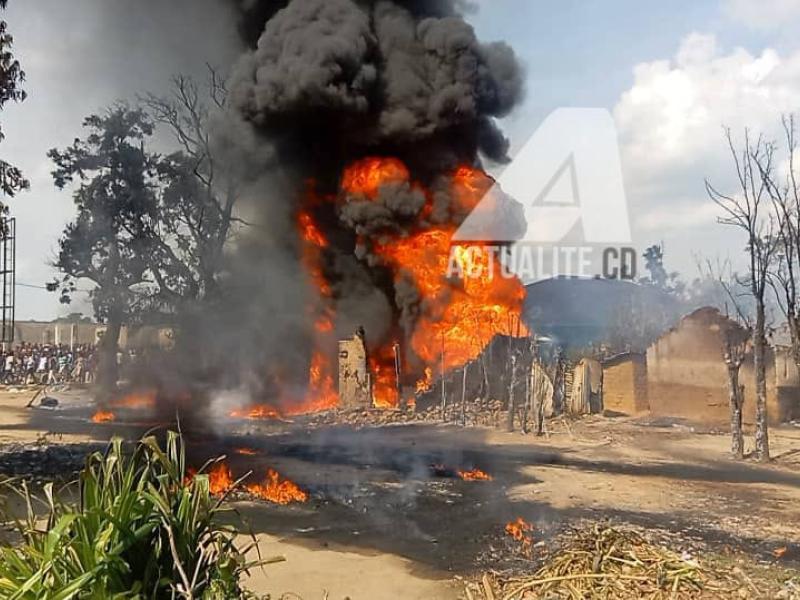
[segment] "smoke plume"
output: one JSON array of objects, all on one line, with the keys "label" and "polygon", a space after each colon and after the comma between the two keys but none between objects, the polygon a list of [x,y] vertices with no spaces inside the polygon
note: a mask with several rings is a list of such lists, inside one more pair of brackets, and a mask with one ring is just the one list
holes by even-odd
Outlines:
[{"label": "smoke plume", "polygon": [[[454,191],[454,174],[460,167],[480,168],[482,160],[505,161],[509,144],[496,123],[517,105],[523,95],[523,75],[512,48],[503,43],[482,43],[460,13],[469,5],[448,0],[297,0],[288,1],[228,0],[240,12],[239,30],[247,49],[235,64],[229,83],[231,111],[215,130],[215,145],[247,180],[246,218],[258,225],[245,232],[229,259],[228,300],[193,333],[210,345],[211,360],[240,383],[244,373],[256,374],[247,382],[254,395],[269,396],[273,386],[305,388],[310,348],[336,357],[335,339],[351,335],[357,326],[364,326],[369,350],[377,352],[392,339],[410,340],[420,319],[436,317],[413,278],[388,264],[385,243],[441,227],[457,227],[470,208]],[[383,159],[381,185],[343,184],[351,169],[377,157]],[[298,234],[298,215],[302,212],[319,231],[319,245],[310,249]],[[320,337],[320,315],[331,317],[332,334]],[[426,363],[408,349],[409,369]]]}]

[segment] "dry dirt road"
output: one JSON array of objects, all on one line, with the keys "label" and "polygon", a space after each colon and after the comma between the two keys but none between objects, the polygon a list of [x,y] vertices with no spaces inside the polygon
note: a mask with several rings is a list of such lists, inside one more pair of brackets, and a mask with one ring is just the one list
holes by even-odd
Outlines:
[{"label": "dry dirt road", "polygon": [[[253,573],[249,583],[254,590],[278,597],[289,591],[306,600],[323,599],[382,600],[396,597],[446,600],[459,597],[453,577],[491,568],[503,568],[515,547],[503,532],[504,524],[520,515],[536,526],[536,538],[543,539],[580,520],[606,520],[675,534],[675,544],[705,544],[718,549],[729,547],[769,561],[774,550],[786,548],[779,561],[791,566],[800,560],[800,429],[788,426],[771,430],[773,461],[767,465],[729,460],[726,435],[701,433],[669,422],[593,416],[574,421],[550,421],[548,436],[540,437],[483,429],[419,424],[355,430],[343,427],[308,429],[301,424],[259,424],[228,430],[189,431],[190,459],[198,464],[208,457],[226,454],[235,475],[274,468],[311,492],[309,503],[282,507],[247,500],[236,503],[265,556],[282,555],[288,560]],[[144,417],[128,424],[96,425],[86,422],[93,409],[81,394],[65,394],[57,411],[24,409],[30,395],[0,394],[0,444],[27,442],[51,431],[51,443],[86,442],[120,434],[133,438],[148,427]],[[491,482],[467,482],[453,476],[456,470],[481,468],[494,476]],[[243,446],[255,451],[255,455],[236,454]]]}]

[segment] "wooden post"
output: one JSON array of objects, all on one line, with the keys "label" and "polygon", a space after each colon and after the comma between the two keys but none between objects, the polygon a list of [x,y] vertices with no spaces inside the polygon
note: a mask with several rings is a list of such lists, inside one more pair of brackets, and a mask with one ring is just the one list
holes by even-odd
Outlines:
[{"label": "wooden post", "polygon": [[532,397],[533,389],[531,385],[531,380],[534,372],[532,359],[530,361],[530,365],[524,374],[525,376],[525,391],[521,419],[521,429],[524,434],[528,434],[528,419],[533,409]]},{"label": "wooden post", "polygon": [[442,338],[441,363],[440,367],[441,375],[441,416],[442,420],[446,422],[446,400],[445,367],[445,338],[443,333]]},{"label": "wooden post", "polygon": [[461,423],[462,427],[466,427],[466,391],[467,371],[470,364],[466,362],[462,370],[462,380],[461,403]]},{"label": "wooden post", "polygon": [[398,401],[398,406],[402,411],[406,408],[404,399],[402,395],[401,374],[401,368],[400,345],[396,341],[393,345],[395,368],[395,376],[396,390]]}]

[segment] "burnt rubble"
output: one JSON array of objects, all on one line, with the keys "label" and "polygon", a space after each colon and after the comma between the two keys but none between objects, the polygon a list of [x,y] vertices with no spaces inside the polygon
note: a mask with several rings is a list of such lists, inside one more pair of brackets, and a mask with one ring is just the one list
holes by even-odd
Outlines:
[{"label": "burnt rubble", "polygon": [[17,443],[0,445],[0,477],[19,478],[36,481],[69,481],[74,479],[82,468],[88,456],[94,452],[105,450],[106,444],[100,443],[54,444],[46,443],[18,444]]}]

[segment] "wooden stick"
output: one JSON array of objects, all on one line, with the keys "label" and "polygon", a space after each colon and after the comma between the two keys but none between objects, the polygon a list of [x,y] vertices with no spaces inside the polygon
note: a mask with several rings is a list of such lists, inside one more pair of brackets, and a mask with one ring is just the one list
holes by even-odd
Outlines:
[{"label": "wooden stick", "polygon": [[598,579],[612,577],[619,580],[642,581],[648,581],[652,578],[641,576],[632,576],[613,573],[603,573],[593,574],[578,574],[552,577],[535,580],[530,581],[512,591],[508,594],[504,596],[502,600],[513,600],[516,595],[529,589],[530,588],[549,583],[585,579]]},{"label": "wooden stick", "polygon": [[474,600],[474,597],[470,589],[470,585],[469,583],[465,583],[465,594],[467,598],[467,600]]},{"label": "wooden stick", "polygon": [[486,595],[486,600],[496,600],[491,582],[488,573],[484,573],[482,580],[484,591],[485,597]]}]

